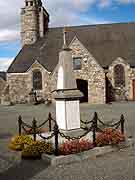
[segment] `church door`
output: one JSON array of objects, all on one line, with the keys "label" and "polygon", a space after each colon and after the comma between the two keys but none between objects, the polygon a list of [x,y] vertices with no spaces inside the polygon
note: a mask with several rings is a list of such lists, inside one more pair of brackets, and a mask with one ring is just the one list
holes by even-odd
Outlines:
[{"label": "church door", "polygon": [[106,103],[109,103],[115,101],[114,90],[113,86],[112,85],[107,76],[106,77]]},{"label": "church door", "polygon": [[86,80],[78,79],[76,80],[77,84],[77,87],[83,94],[84,95],[80,100],[81,103],[86,102],[88,102],[88,81]]},{"label": "church door", "polygon": [[135,100],[135,78],[133,81],[133,100]]}]

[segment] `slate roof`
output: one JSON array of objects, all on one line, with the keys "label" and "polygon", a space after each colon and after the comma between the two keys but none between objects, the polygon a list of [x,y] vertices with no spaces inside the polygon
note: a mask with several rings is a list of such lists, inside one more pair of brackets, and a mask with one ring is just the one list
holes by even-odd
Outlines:
[{"label": "slate roof", "polygon": [[0,78],[1,78],[6,81],[6,72],[0,72]]},{"label": "slate roof", "polygon": [[[131,66],[135,67],[135,23],[119,23],[115,24],[92,25],[68,27],[69,31],[66,38],[68,43],[69,44],[75,36],[77,37],[88,50],[94,56],[101,66],[105,68],[109,66],[117,57],[121,57],[125,59]],[[33,64],[35,60],[38,60],[48,71],[52,72],[56,66],[58,62],[58,54],[62,47],[63,43],[63,27],[59,27],[57,28],[49,28],[49,29],[44,38],[38,40],[35,44],[31,45],[25,45],[16,57],[15,59],[8,69],[8,73],[18,73],[25,72]]]}]

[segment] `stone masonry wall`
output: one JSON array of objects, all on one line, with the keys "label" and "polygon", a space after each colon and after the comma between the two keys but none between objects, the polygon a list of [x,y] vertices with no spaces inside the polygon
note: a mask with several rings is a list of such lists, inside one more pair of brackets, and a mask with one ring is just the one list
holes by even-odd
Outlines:
[{"label": "stone masonry wall", "polygon": [[[109,66],[109,70],[108,71],[107,76],[111,83],[114,89],[114,92],[115,100],[120,99],[125,100],[126,97],[128,100],[132,99],[132,82],[131,78],[132,80],[131,76],[135,77],[132,72],[129,64],[127,64],[125,60],[119,57],[117,59],[113,61],[113,63]],[[120,95],[119,94],[117,91],[117,88],[115,87],[114,80],[114,67],[118,64],[119,64],[123,65],[125,72],[125,86],[123,90],[122,89],[120,90],[124,92],[121,93],[123,93],[123,97],[121,97],[119,98]]]},{"label": "stone masonry wall", "polygon": [[2,93],[6,85],[6,81],[4,81],[1,77],[0,80],[0,104],[1,102]]},{"label": "stone masonry wall", "polygon": [[[72,50],[73,57],[81,57],[82,61],[82,66],[81,70],[74,70],[74,74],[76,79],[88,80],[88,100],[90,104],[101,104],[105,103],[105,75],[104,71],[101,66],[97,63],[93,56],[89,53],[77,38],[74,38],[74,39],[70,45],[70,47]],[[56,89],[57,79],[57,66],[52,77],[52,85],[53,83],[52,90],[55,89]]]},{"label": "stone masonry wall", "polygon": [[48,72],[37,62],[36,61],[26,73],[9,73],[7,76],[7,81],[9,85],[9,94],[11,98],[11,101],[15,103],[28,103],[30,100],[30,96],[29,94],[32,88],[33,88],[32,79],[32,72],[35,70],[40,70],[42,74],[42,79],[43,89],[41,90],[37,90],[37,96],[40,98],[47,98],[50,94],[50,76]]}]

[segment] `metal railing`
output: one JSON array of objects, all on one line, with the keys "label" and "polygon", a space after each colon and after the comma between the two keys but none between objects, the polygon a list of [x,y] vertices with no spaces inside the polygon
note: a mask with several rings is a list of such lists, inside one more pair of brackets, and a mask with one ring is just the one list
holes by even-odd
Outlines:
[{"label": "metal railing", "polygon": [[[27,131],[26,127],[27,128],[30,128],[31,131],[30,131],[33,136],[34,141],[36,141],[38,135],[44,140],[49,140],[53,138],[54,136],[55,148],[55,155],[57,156],[59,153],[59,138],[60,136],[68,140],[77,140],[81,139],[81,138],[86,136],[89,132],[92,132],[93,144],[96,148],[96,134],[97,132],[101,132],[103,131],[99,126],[99,124],[103,125],[104,128],[109,127],[116,129],[120,128],[122,134],[124,134],[124,127],[125,119],[123,113],[121,116],[119,121],[112,124],[105,123],[99,119],[97,112],[95,112],[94,115],[93,119],[90,121],[85,122],[81,120],[81,124],[82,123],[85,125],[89,125],[91,126],[86,128],[82,128],[84,131],[84,133],[76,137],[73,137],[66,135],[60,131],[60,130],[57,124],[56,120],[53,119],[51,113],[49,113],[47,120],[46,120],[42,123],[39,125],[37,125],[37,122],[35,118],[33,120],[31,125],[28,124],[23,121],[21,116],[18,117],[19,135],[23,134],[22,133],[22,128],[26,133]],[[47,124],[48,122],[49,124],[49,132],[53,132],[48,137],[44,137],[40,131],[40,128]],[[52,129],[52,122],[54,123],[54,127]]]}]

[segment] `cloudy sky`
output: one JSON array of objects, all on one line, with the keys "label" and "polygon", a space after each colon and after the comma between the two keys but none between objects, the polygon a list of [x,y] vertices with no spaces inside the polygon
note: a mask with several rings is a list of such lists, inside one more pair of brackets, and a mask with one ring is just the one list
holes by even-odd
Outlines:
[{"label": "cloudy sky", "polygon": [[[50,22],[50,26],[76,25],[89,24],[97,24],[121,22],[135,22],[135,0],[42,0],[44,5],[48,11],[50,15],[51,20]],[[0,10],[1,8],[0,15],[1,19],[0,20],[0,71],[5,71],[8,67],[21,48],[20,39],[20,8],[24,6],[24,0],[0,0]]]}]

